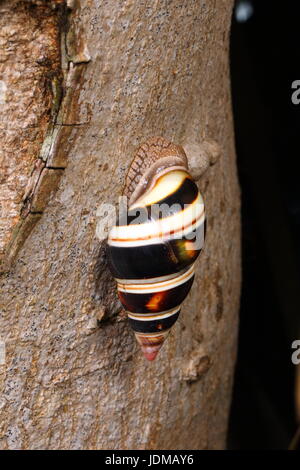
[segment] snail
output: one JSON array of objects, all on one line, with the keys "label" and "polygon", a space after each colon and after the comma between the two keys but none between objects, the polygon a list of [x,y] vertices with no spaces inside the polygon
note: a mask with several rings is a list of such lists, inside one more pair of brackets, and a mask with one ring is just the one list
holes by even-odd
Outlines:
[{"label": "snail", "polygon": [[183,148],[168,141],[161,137],[153,137],[139,147],[127,174],[123,193],[128,199],[128,210],[120,216],[115,226],[110,231],[107,244],[109,264],[113,276],[116,280],[119,298],[128,316],[129,322],[145,357],[151,362],[155,359],[166,338],[179,316],[182,304],[191,289],[194,278],[194,265],[203,247],[205,235],[205,212],[203,199],[189,171],[187,157]]}]

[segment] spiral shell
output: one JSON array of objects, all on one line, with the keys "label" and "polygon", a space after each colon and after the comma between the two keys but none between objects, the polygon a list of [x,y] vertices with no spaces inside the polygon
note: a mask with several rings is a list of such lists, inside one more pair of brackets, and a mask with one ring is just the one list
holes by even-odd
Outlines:
[{"label": "spiral shell", "polygon": [[108,255],[112,273],[117,282],[118,292],[121,302],[128,314],[129,322],[145,356],[149,360],[155,359],[171,328],[179,317],[181,306],[192,286],[194,278],[194,264],[202,249],[205,235],[205,215],[203,199],[195,183],[188,172],[187,158],[182,148],[169,142],[162,138],[152,138],[139,148],[127,175],[124,193],[129,199],[129,209],[120,218],[109,234],[108,243]]}]

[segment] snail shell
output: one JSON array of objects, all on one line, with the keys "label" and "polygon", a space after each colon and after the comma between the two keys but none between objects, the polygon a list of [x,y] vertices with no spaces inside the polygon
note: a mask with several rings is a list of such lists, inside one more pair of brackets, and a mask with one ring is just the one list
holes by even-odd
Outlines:
[{"label": "snail shell", "polygon": [[171,328],[179,317],[181,305],[191,289],[194,278],[194,264],[203,247],[205,232],[205,216],[203,199],[195,183],[189,173],[187,157],[182,147],[175,145],[160,137],[150,139],[139,148],[127,174],[124,191],[129,200],[129,207],[126,217],[121,216],[117,223],[110,232],[108,239],[108,254],[111,271],[117,282],[119,298],[128,315],[130,324],[145,356],[149,360],[155,359]]}]

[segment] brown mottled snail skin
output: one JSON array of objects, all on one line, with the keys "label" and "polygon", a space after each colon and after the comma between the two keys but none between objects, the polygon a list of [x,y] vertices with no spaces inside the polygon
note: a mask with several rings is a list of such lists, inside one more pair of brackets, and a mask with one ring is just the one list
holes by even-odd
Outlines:
[{"label": "brown mottled snail skin", "polygon": [[[203,199],[188,170],[188,161],[183,148],[160,137],[155,137],[150,139],[139,148],[131,164],[126,179],[124,194],[129,200],[127,220],[122,217],[112,229],[108,239],[108,255],[112,274],[116,278],[120,300],[128,314],[129,322],[146,358],[151,361],[155,359],[169,332],[179,316],[181,305],[191,289],[194,277],[194,264],[203,247],[205,231],[205,216]],[[138,221],[135,219],[141,214],[145,215],[143,219]],[[154,212],[156,207],[163,208],[161,212]]]}]

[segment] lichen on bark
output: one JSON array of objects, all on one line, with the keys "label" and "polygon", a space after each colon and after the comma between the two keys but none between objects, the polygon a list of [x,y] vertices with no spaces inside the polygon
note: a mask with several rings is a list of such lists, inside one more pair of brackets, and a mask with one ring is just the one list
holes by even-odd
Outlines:
[{"label": "lichen on bark", "polygon": [[0,67],[0,78],[3,90],[0,112],[0,137],[1,141],[0,158],[1,177],[0,208],[1,223],[0,238],[0,259],[4,257],[10,245],[15,237],[20,238],[20,230],[23,231],[23,239],[26,232],[24,218],[28,214],[24,209],[24,201],[27,187],[40,155],[40,150],[50,124],[55,120],[56,106],[55,100],[60,99],[53,91],[58,89],[62,80],[62,75],[60,55],[60,24],[63,2],[34,2],[12,0],[0,2],[0,38],[1,44]]}]

